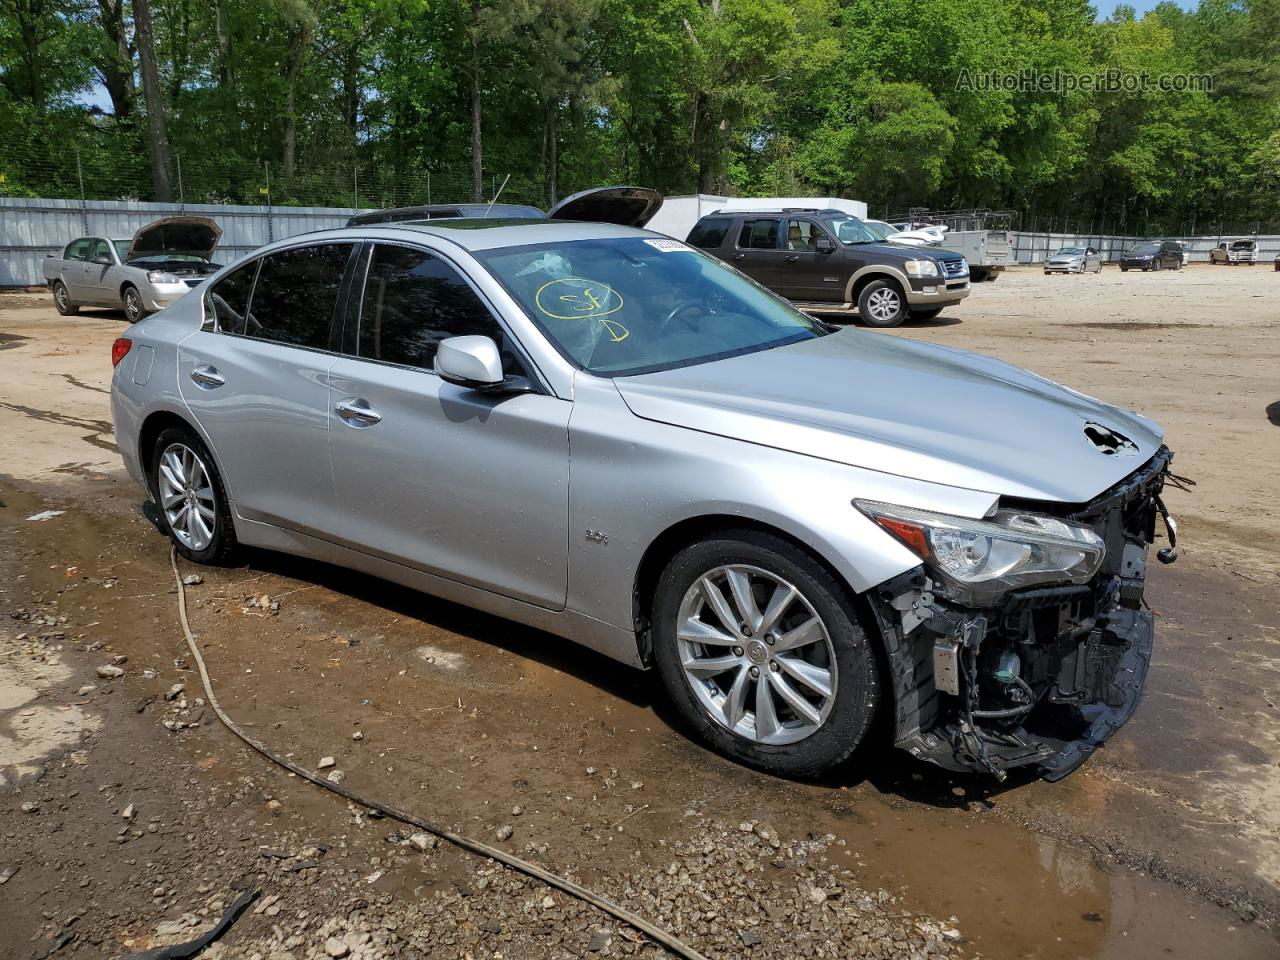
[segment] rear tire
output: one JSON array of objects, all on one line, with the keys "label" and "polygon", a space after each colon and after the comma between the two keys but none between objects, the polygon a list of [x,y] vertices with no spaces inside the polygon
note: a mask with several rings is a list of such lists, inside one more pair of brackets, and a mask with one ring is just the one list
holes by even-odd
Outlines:
[{"label": "rear tire", "polygon": [[162,430],[151,451],[148,476],[152,496],[159,508],[159,526],[169,535],[179,554],[194,562],[211,565],[227,565],[233,561],[238,545],[224,485],[212,456],[203,441],[190,428],[174,426]]},{"label": "rear tire", "polygon": [[69,292],[62,281],[55,281],[51,287],[57,312],[63,316],[70,316],[79,314],[79,306],[73,303],[70,298]]},{"label": "rear tire", "polygon": [[896,282],[887,280],[874,280],[864,287],[858,298],[858,312],[863,323],[871,327],[882,328],[894,327],[902,323],[908,314],[906,296]]},{"label": "rear tire", "polygon": [[[880,698],[880,682],[872,642],[860,623],[847,589],[812,556],[787,540],[766,532],[746,529],[725,531],[680,550],[662,574],[652,608],[655,666],[674,704],[698,738],[716,751],[751,767],[784,776],[813,777],[848,760],[871,727]],[[784,597],[772,627],[767,622],[774,599]],[[734,624],[732,629],[712,608],[715,603]]]}]

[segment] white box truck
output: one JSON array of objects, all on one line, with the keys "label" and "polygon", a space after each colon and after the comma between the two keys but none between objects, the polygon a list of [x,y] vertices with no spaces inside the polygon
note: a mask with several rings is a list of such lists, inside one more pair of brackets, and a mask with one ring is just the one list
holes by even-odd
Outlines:
[{"label": "white box truck", "polygon": [[695,224],[703,217],[722,209],[743,210],[772,210],[792,208],[813,209],[837,209],[863,220],[867,218],[867,206],[864,202],[832,197],[763,197],[743,198],[700,194],[689,196],[667,196],[658,211],[646,225],[646,229],[662,233],[684,242]]}]

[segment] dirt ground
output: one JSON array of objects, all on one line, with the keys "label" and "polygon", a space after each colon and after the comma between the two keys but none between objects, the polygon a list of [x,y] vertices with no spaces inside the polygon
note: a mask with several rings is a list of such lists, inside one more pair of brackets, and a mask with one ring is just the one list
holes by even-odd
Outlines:
[{"label": "dirt ground", "polygon": [[[182,568],[204,579],[189,589],[192,622],[223,704],[250,732],[310,768],[330,756],[347,784],[575,877],[667,926],[710,957],[1273,958],[1280,947],[1280,511],[1280,376],[1280,274],[1202,265],[1177,273],[1045,277],[1030,269],[1012,270],[933,322],[892,332],[999,356],[1160,421],[1194,492],[1168,495],[1181,524],[1182,559],[1152,571],[1147,596],[1158,617],[1158,648],[1140,712],[1085,768],[1058,784],[949,776],[888,751],[869,751],[843,775],[818,785],[780,781],[735,766],[686,740],[652,679],[543,634],[334,568],[261,553],[236,570]],[[611,918],[487,861],[423,838],[294,778],[245,748],[212,717],[181,635],[166,543],[141,513],[142,494],[122,472],[108,419],[109,344],[127,325],[110,311],[60,319],[44,294],[0,295],[0,959],[107,957],[193,938],[244,889],[263,894],[208,956],[227,958],[664,956],[662,951]]]}]

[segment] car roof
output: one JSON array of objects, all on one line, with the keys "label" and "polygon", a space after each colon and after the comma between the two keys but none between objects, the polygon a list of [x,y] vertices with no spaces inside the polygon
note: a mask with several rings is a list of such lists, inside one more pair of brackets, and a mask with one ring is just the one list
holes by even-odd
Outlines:
[{"label": "car roof", "polygon": [[766,209],[722,209],[705,215],[703,219],[708,219],[718,216],[761,215],[766,216],[796,214],[832,214],[857,219],[846,211],[835,208],[790,207],[786,208]]},{"label": "car roof", "polygon": [[[604,223],[534,219],[463,218],[371,224],[320,231],[304,235],[309,240],[407,239],[428,236],[446,240],[470,252],[507,247],[590,239],[609,239],[633,237],[657,237],[662,235],[636,228]],[[302,239],[296,236],[281,245]]]}]

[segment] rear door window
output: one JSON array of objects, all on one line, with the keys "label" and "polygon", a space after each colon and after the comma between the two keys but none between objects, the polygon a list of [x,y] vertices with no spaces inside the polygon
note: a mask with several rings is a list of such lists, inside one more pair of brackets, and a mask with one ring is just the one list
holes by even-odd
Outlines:
[{"label": "rear door window", "polygon": [[248,305],[256,272],[261,261],[256,259],[239,267],[211,286],[205,297],[206,318],[212,317],[219,331],[238,334],[243,332]]},{"label": "rear door window", "polygon": [[366,359],[432,370],[439,341],[453,336],[482,335],[493,339],[502,354],[504,371],[509,375],[524,373],[497,319],[455,267],[425,250],[386,244],[374,245],[362,299],[357,355]]},{"label": "rear door window", "polygon": [[745,220],[739,235],[738,246],[744,249],[776,249],[778,245],[779,219],[775,218],[758,218]]},{"label": "rear door window", "polygon": [[270,254],[262,259],[245,320],[235,332],[243,336],[314,349],[329,349],[333,322],[343,278],[354,244],[344,243],[292,248]]},{"label": "rear door window", "polygon": [[704,249],[715,249],[721,246],[734,221],[724,218],[718,219],[705,219],[696,224],[689,234],[686,242],[690,245]]},{"label": "rear door window", "polygon": [[72,241],[67,247],[64,254],[64,259],[71,260],[86,260],[91,239],[89,238],[82,238]]}]

